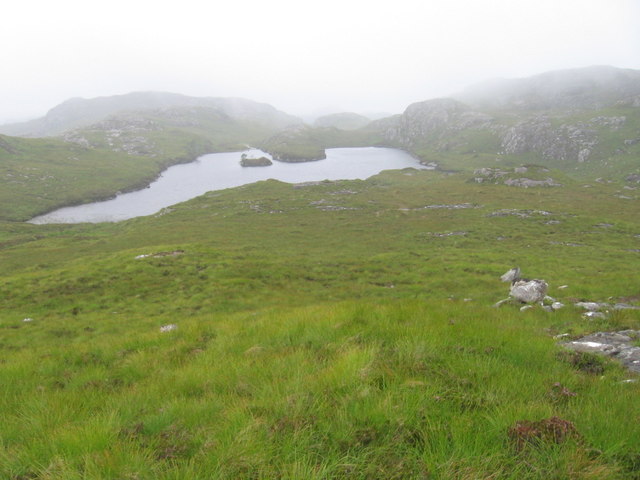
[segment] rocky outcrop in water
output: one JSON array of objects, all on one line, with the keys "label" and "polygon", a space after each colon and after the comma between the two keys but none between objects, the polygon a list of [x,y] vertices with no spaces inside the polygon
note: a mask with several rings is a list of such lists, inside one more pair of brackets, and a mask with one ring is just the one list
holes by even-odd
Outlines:
[{"label": "rocky outcrop in water", "polygon": [[239,164],[243,167],[264,167],[272,165],[272,161],[266,157],[263,156],[258,158],[251,158],[247,157],[243,154]]}]

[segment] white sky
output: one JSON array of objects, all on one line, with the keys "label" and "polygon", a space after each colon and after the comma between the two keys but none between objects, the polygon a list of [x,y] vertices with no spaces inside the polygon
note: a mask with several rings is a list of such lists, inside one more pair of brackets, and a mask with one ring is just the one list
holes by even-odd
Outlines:
[{"label": "white sky", "polygon": [[0,33],[0,122],[37,116],[70,97],[94,97],[143,90],[169,91],[199,96],[239,96],[271,104],[290,113],[302,115],[343,111],[400,113],[411,102],[451,94],[471,84],[493,77],[522,77],[556,69],[601,65],[640,69],[640,0],[261,0],[113,0],[98,2],[87,0],[22,0],[3,3]]}]

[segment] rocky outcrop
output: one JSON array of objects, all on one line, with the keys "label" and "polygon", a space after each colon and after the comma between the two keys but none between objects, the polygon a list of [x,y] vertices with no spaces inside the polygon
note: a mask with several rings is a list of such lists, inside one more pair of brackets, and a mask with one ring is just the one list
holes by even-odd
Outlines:
[{"label": "rocky outcrop", "polygon": [[549,177],[543,180],[535,180],[528,178],[510,178],[505,180],[504,183],[505,185],[525,188],[534,187],[557,187],[563,185],[556,182],[551,178]]},{"label": "rocky outcrop", "polygon": [[489,115],[479,112],[475,112],[461,102],[447,98],[442,98],[411,104],[402,115],[387,118],[372,123],[372,126],[380,132],[386,142],[394,144],[410,149],[418,143],[428,139],[435,142],[444,141],[450,134],[469,128],[485,128],[493,123],[493,118]]},{"label": "rocky outcrop", "polygon": [[[563,186],[552,178],[547,176],[543,178],[536,178],[550,171],[544,167],[528,165],[530,166],[522,166],[509,169],[492,168],[486,167],[475,170],[473,180],[476,183],[489,183],[526,188],[533,187],[558,187]],[[517,176],[528,173],[534,178]]]},{"label": "rocky outcrop", "polygon": [[625,179],[627,182],[634,183],[640,183],[640,174],[629,174]]},{"label": "rocky outcrop", "polygon": [[640,373],[640,346],[635,345],[640,339],[640,331],[634,330],[624,330],[616,332],[599,332],[588,335],[573,341],[563,343],[564,346],[574,351],[588,353],[594,353],[614,358],[631,371]]},{"label": "rocky outcrop", "polygon": [[105,147],[116,152],[123,152],[131,155],[154,156],[158,154],[155,142],[150,139],[148,134],[155,131],[161,131],[162,127],[155,121],[140,114],[127,113],[110,117],[87,128],[74,130],[65,133],[62,137],[65,141],[77,144],[86,147],[96,148]]},{"label": "rocky outcrop", "polygon": [[521,154],[532,152],[540,154],[545,160],[576,161],[580,163],[587,161],[598,141],[596,131],[589,125],[581,123],[573,125],[565,123],[556,128],[547,116],[535,116],[537,117],[523,121],[508,129],[502,138],[501,149],[504,154]]}]

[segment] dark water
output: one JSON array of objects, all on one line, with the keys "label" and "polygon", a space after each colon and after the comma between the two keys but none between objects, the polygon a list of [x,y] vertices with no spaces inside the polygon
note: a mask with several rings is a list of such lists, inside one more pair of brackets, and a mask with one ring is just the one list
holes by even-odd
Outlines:
[{"label": "dark water", "polygon": [[[423,168],[417,160],[404,151],[394,149],[369,147],[365,148],[344,148],[328,149],[326,160],[301,163],[287,163],[274,161],[269,167],[242,167],[239,162],[242,152],[207,154],[190,163],[173,166],[164,171],[158,179],[147,188],[134,192],[119,195],[110,200],[63,208],[31,219],[30,223],[38,224],[51,223],[114,222],[155,213],[164,208],[190,199],[211,191],[234,187],[268,179],[275,179],[290,183],[345,179],[365,179],[384,170],[409,168]],[[248,150],[249,157],[270,156],[258,150]]]}]

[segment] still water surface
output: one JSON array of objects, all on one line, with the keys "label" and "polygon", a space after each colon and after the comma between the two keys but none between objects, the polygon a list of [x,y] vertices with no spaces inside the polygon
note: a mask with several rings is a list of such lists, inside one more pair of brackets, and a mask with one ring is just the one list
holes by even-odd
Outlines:
[{"label": "still water surface", "polygon": [[[268,179],[275,179],[290,183],[345,179],[365,179],[384,170],[408,168],[424,168],[409,154],[398,149],[366,147],[362,148],[338,148],[326,150],[327,158],[319,161],[299,163],[287,163],[275,161],[269,167],[242,167],[239,162],[242,152],[207,154],[190,163],[173,166],[164,171],[158,179],[145,189],[120,195],[110,200],[63,208],[31,219],[30,223],[40,224],[49,223],[115,222],[141,216],[154,214],[163,208],[185,201],[211,191],[235,187]],[[247,150],[248,157],[271,156],[258,150]]]}]

